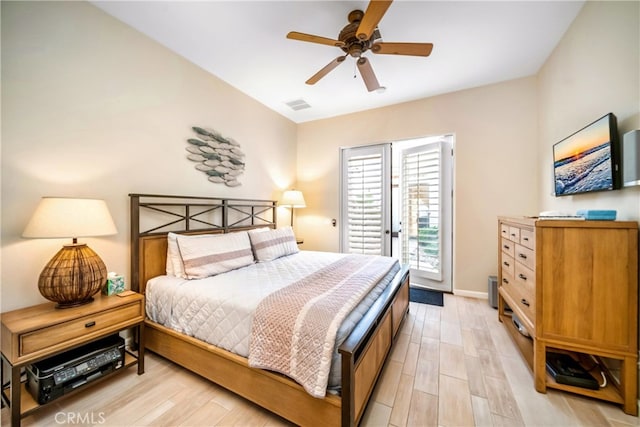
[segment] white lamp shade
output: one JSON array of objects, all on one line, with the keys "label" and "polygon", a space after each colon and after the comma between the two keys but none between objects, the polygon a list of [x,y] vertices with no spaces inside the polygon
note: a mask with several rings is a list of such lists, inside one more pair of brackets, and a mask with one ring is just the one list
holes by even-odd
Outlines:
[{"label": "white lamp shade", "polygon": [[50,197],[43,197],[37,207],[22,235],[28,238],[70,238],[113,235],[118,232],[104,200]]},{"label": "white lamp shade", "polygon": [[306,204],[302,192],[297,190],[289,190],[284,192],[280,204],[283,205],[290,206],[294,208],[305,208]]}]

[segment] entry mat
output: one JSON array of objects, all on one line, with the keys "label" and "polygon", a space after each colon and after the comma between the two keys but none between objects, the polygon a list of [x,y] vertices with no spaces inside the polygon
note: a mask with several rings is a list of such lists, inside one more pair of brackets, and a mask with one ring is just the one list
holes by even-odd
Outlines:
[{"label": "entry mat", "polygon": [[439,306],[443,306],[443,294],[442,292],[419,288],[414,288],[410,287],[410,301],[415,302],[433,305]]}]

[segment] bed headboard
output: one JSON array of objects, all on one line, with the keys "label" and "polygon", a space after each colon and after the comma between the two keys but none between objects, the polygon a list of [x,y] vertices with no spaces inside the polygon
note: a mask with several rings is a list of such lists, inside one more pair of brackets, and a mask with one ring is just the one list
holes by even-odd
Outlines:
[{"label": "bed headboard", "polygon": [[131,266],[131,289],[144,294],[146,284],[149,279],[166,273],[167,235],[170,232],[185,234],[200,234],[225,233],[263,227],[277,228],[276,213],[277,202],[272,200],[223,198],[190,196],[137,194],[129,194],[130,200]]}]

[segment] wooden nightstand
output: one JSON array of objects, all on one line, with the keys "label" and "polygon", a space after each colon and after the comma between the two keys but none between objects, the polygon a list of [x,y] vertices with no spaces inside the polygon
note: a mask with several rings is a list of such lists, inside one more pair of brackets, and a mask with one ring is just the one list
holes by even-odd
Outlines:
[{"label": "wooden nightstand", "polygon": [[121,331],[132,329],[137,332],[138,348],[137,355],[129,351],[125,353],[124,366],[96,380],[79,387],[62,397],[73,394],[112,375],[123,372],[126,368],[137,364],[139,375],[144,373],[144,315],[145,311],[143,295],[136,293],[124,297],[96,295],[91,303],[69,309],[55,309],[55,303],[46,303],[1,314],[1,363],[0,378],[4,381],[5,363],[9,366],[11,374],[11,382],[2,386],[2,402],[10,406],[12,426],[19,426],[22,418],[41,407],[26,390],[25,383],[21,381],[21,372],[28,365]]}]

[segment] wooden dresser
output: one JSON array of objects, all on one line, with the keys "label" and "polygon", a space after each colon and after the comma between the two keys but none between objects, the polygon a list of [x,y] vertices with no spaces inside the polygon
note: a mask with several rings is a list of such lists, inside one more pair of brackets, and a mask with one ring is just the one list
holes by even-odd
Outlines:
[{"label": "wooden dresser", "polygon": [[[499,296],[498,301],[499,319],[505,326],[533,371],[536,391],[542,392],[551,387],[621,404],[626,413],[637,416],[638,374],[638,227],[637,222],[609,221],[550,220],[521,217],[498,217]],[[558,353],[566,352],[592,362],[590,355],[595,357],[608,372],[608,383],[606,387],[595,390],[558,383],[546,371],[547,354],[551,351]],[[514,314],[531,337],[521,334],[511,319]],[[590,371],[596,380],[600,380],[600,370]]]}]

